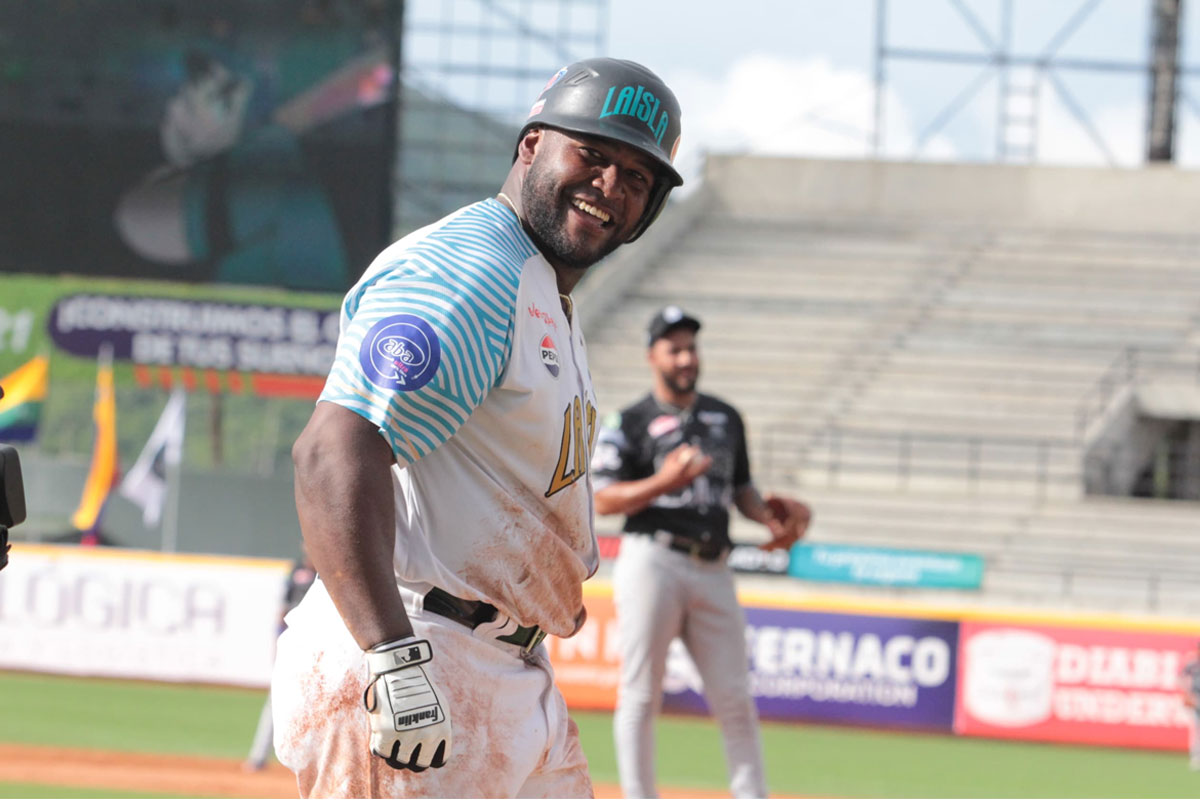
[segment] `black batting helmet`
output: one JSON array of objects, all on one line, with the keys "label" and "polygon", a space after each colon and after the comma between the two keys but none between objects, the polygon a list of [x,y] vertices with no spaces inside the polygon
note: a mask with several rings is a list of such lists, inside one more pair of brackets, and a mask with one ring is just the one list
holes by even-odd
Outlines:
[{"label": "black batting helmet", "polygon": [[683,179],[672,165],[679,141],[681,129],[679,104],[671,90],[650,70],[632,61],[607,58],[593,58],[579,61],[562,68],[550,79],[533,105],[517,141],[531,128],[545,126],[571,132],[611,139],[633,146],[652,158],[659,170],[644,213],[627,242],[636,240],[659,215],[671,190],[683,184]]}]

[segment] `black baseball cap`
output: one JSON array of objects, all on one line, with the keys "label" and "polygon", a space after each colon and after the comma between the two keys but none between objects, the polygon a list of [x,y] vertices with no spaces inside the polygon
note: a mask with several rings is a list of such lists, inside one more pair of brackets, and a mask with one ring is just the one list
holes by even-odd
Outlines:
[{"label": "black baseball cap", "polygon": [[647,345],[651,346],[659,339],[675,328],[685,327],[696,333],[701,327],[699,320],[685,312],[677,306],[672,305],[665,307],[656,313],[649,323]]}]

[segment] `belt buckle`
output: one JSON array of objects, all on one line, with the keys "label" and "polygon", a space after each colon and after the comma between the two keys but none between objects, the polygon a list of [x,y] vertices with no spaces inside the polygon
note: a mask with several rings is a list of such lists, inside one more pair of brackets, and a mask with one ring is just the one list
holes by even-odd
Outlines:
[{"label": "belt buckle", "polygon": [[534,631],[530,637],[529,641],[521,648],[521,656],[528,656],[546,637],[546,632],[538,626],[534,626]]},{"label": "belt buckle", "polygon": [[689,543],[689,556],[700,560],[701,554],[702,543],[692,539]]}]

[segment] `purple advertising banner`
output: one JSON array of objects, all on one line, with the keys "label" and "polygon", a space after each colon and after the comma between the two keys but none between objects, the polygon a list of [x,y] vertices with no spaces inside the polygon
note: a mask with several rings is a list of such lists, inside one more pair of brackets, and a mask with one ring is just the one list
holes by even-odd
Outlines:
[{"label": "purple advertising banner", "polygon": [[[951,730],[953,718],[958,634],[957,622],[757,608],[747,608],[746,640],[750,666],[750,684],[760,715],[765,718],[818,720],[859,724]],[[703,712],[708,710],[701,695],[702,680],[679,640],[672,643],[664,686],[664,711]]]},{"label": "purple advertising banner", "polygon": [[58,348],[75,356],[96,357],[104,343],[112,346],[114,359],[142,364],[265,373],[324,376],[328,373],[334,357],[339,328],[339,311],[269,305],[158,297],[91,294],[75,294],[59,298],[51,310],[47,326],[50,337]]}]

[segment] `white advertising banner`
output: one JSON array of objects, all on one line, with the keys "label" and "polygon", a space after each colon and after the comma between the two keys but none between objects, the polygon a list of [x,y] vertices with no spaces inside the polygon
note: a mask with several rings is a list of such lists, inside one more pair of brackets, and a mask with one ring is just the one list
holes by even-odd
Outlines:
[{"label": "white advertising banner", "polygon": [[264,687],[268,685],[290,563],[285,560],[169,555],[145,551],[14,544],[9,566],[0,575],[0,669],[81,675]]}]

